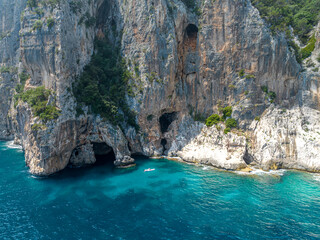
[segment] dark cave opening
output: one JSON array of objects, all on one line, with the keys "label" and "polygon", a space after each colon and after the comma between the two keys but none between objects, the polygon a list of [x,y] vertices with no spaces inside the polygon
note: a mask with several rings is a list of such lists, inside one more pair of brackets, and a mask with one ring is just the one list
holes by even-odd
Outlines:
[{"label": "dark cave opening", "polygon": [[161,132],[163,133],[167,132],[169,127],[174,120],[176,120],[176,117],[177,113],[175,112],[171,112],[173,113],[165,113],[160,116],[159,120]]},{"label": "dark cave opening", "polygon": [[193,24],[189,24],[186,29],[186,34],[185,45],[193,50],[197,49],[196,48],[197,44],[198,31],[199,31],[197,26]]},{"label": "dark cave opening", "polygon": [[92,142],[93,146],[93,150],[95,155],[96,161],[95,165],[112,164],[112,166],[115,160],[116,160],[114,152],[112,148],[105,143],[103,141],[102,143]]},{"label": "dark cave opening", "polygon": [[163,145],[163,154],[165,152],[166,148],[167,140],[166,139],[162,139],[161,142],[162,147]]},{"label": "dark cave opening", "polygon": [[186,31],[188,38],[197,38],[198,31],[198,27],[197,27],[193,24],[189,24],[186,29]]}]

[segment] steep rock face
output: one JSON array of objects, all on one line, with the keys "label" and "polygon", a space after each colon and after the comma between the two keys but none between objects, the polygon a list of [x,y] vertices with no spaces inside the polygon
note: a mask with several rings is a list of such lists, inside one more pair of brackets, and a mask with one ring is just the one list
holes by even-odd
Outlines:
[{"label": "steep rock face", "polygon": [[41,175],[49,175],[63,169],[69,164],[76,166],[81,166],[95,163],[96,159],[95,154],[100,155],[99,151],[95,150],[93,146],[98,143],[103,143],[114,152],[115,158],[118,162],[122,160],[128,161],[126,156],[130,155],[125,137],[119,127],[114,127],[102,121],[98,118],[85,118],[78,120],[74,119],[63,122],[48,124],[46,129],[36,130],[32,127],[36,123],[36,118],[32,118],[32,114],[27,104],[19,104],[16,115],[18,129],[15,130],[21,132],[20,139],[25,151],[26,162],[32,174]]},{"label": "steep rock face", "polygon": [[[20,101],[15,108],[11,103],[10,121],[6,120],[8,106],[0,111],[3,117],[0,123],[1,136],[10,136],[6,129],[11,128],[15,134],[16,141],[22,144],[26,152],[26,160],[32,174],[47,175],[63,169],[68,165],[81,166],[94,163],[98,154],[94,144],[106,144],[105,154],[113,151],[116,165],[130,165],[134,162],[130,157],[131,153],[153,156],[163,155],[178,156],[187,161],[204,163],[227,169],[238,169],[253,161],[266,169],[273,165],[305,169],[317,170],[320,163],[317,155],[308,155],[308,148],[297,148],[296,138],[284,132],[296,132],[304,147],[308,142],[303,136],[303,129],[285,121],[279,114],[280,109],[287,109],[298,118],[304,112],[316,122],[318,108],[318,75],[309,71],[302,73],[283,35],[272,36],[256,10],[248,0],[222,0],[198,2],[199,12],[189,9],[179,0],[124,1],[120,0],[75,1],[67,0],[55,6],[38,5],[38,10],[26,8],[21,19],[20,42],[22,64],[18,70],[26,69],[31,76],[24,89],[30,89],[43,85],[54,93],[48,100],[61,110],[61,115],[58,119],[44,123],[32,113],[30,106]],[[133,76],[129,83],[134,93],[126,98],[132,109],[137,112],[137,121],[140,127],[139,133],[132,127],[122,126],[123,131],[96,116],[90,115],[87,107],[81,116],[76,115],[76,103],[72,93],[72,84],[88,62],[94,50],[94,37],[107,38],[115,47],[119,47]],[[226,136],[213,127],[209,129],[195,120],[202,120],[226,105],[234,107],[232,117],[237,119],[241,128],[248,131],[252,139],[250,147],[246,145],[245,137],[230,133]],[[275,107],[267,93],[261,90],[262,85],[276,94]],[[13,88],[8,75],[5,84],[0,86],[0,91],[6,87]],[[301,156],[305,159],[311,156],[315,160],[299,162]],[[12,90],[3,98],[7,101],[14,94]],[[253,121],[255,117],[261,115],[261,122]],[[286,146],[278,148],[290,142],[290,151]],[[268,135],[270,141],[264,142]],[[39,128],[39,124],[47,125]],[[53,19],[52,25],[48,19]],[[244,71],[244,76],[238,75]]]},{"label": "steep rock face", "polygon": [[287,168],[312,171],[320,171],[320,166],[319,162],[320,156],[320,146],[319,142],[320,126],[318,122],[320,112],[307,107],[299,107],[297,106],[291,109],[284,109],[272,107],[265,112],[263,117],[259,123],[252,123],[257,125],[252,143],[252,152],[257,162],[263,169],[278,168]]},{"label": "steep rock face", "polygon": [[[239,131],[238,135],[234,133],[223,134],[225,133],[219,130],[215,127],[208,128],[204,126],[202,130],[198,136],[193,139],[185,146],[177,154],[181,159],[187,162],[199,163],[213,166],[219,168],[230,170],[234,170],[241,169],[247,167],[247,163],[245,162],[246,152],[246,138]],[[217,126],[221,128],[223,126],[219,125]]]},{"label": "steep rock face", "polygon": [[[17,111],[13,108],[11,112],[13,119],[13,127],[15,131],[15,140],[21,144],[25,150],[26,161],[31,173],[39,175],[48,175],[64,169],[67,165],[80,166],[96,162],[94,143],[104,143],[114,151],[116,165],[133,164],[128,148],[127,141],[119,127],[114,127],[97,117],[88,115],[76,117],[76,104],[71,92],[72,84],[83,68],[89,61],[93,51],[93,42],[97,30],[95,21],[92,25],[92,19],[99,16],[99,10],[106,7],[104,1],[77,1],[61,1],[61,4],[52,7],[38,4],[39,14],[33,9],[27,7],[22,18],[21,41],[21,52],[23,65],[32,77],[26,82],[25,90],[30,89],[43,85],[54,93],[48,100],[61,110],[60,118],[44,124],[39,118],[35,117],[28,105],[20,101],[17,106]],[[53,24],[49,25],[49,19],[53,19]],[[111,11],[111,7],[106,9]]]},{"label": "steep rock face", "polygon": [[0,4],[0,62],[1,66],[0,75],[0,140],[8,140],[13,138],[13,134],[11,130],[10,121],[8,118],[8,113],[10,106],[12,97],[14,93],[13,89],[17,83],[18,69],[20,53],[19,49],[20,49],[19,33],[20,27],[20,16],[22,12],[26,5],[27,0],[1,0]]},{"label": "steep rock face", "polygon": [[[143,141],[131,141],[133,151],[142,152],[147,155],[158,155],[163,151],[161,141],[173,142],[171,136],[161,130],[161,115],[168,113],[177,112],[176,127],[185,116],[191,114],[194,118],[208,116],[214,112],[220,107],[231,105],[234,109],[233,117],[239,119],[240,127],[247,128],[255,116],[259,116],[270,104],[265,93],[261,91],[261,86],[266,86],[277,95],[277,102],[289,105],[293,102],[298,91],[299,84],[298,77],[300,69],[283,36],[273,37],[261,19],[257,10],[253,8],[249,1],[229,1],[205,1],[201,6],[202,15],[198,16],[187,8],[181,1],[164,1],[148,2],[136,4],[133,2],[128,6],[130,10],[125,12],[124,18],[131,20],[124,23],[124,33],[122,45],[125,56],[133,62],[139,63],[140,76],[135,79],[137,85],[141,85],[144,90],[142,94],[138,92],[132,105],[139,113],[139,123],[145,135]],[[237,76],[241,69],[245,71],[246,78]],[[128,137],[132,138],[133,134],[129,132]]]}]

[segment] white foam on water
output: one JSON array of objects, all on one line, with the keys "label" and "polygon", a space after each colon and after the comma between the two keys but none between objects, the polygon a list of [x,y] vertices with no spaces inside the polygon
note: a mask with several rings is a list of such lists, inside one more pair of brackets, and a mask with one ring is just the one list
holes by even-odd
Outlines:
[{"label": "white foam on water", "polygon": [[319,181],[320,183],[320,174],[319,173],[315,173],[314,175],[313,173],[314,180]]},{"label": "white foam on water", "polygon": [[286,171],[285,169],[273,170],[266,171],[259,169],[257,169],[253,168],[251,172],[247,172],[237,171],[234,172],[240,175],[274,175],[283,176]]},{"label": "white foam on water", "polygon": [[202,170],[210,170],[215,169],[213,167],[209,166],[204,166],[203,165]]},{"label": "white foam on water", "polygon": [[22,146],[14,144],[14,141],[9,141],[8,143],[7,141],[6,147],[12,149],[18,149],[22,150]]}]

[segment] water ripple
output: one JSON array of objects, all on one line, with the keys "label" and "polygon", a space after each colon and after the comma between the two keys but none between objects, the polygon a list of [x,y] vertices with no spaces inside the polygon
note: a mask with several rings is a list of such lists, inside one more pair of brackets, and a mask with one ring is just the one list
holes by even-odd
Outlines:
[{"label": "water ripple", "polygon": [[[129,171],[118,171],[109,165],[103,165],[90,168],[70,169],[48,178],[38,178],[29,174],[20,149],[8,146],[13,143],[1,143],[0,148],[0,239],[316,239],[320,238],[319,224],[320,220],[320,174],[316,174],[279,170],[266,172],[256,169],[250,173],[220,171],[210,167],[189,165],[162,159],[138,159],[136,168]],[[142,171],[146,168],[156,168],[157,170],[148,175]]]}]

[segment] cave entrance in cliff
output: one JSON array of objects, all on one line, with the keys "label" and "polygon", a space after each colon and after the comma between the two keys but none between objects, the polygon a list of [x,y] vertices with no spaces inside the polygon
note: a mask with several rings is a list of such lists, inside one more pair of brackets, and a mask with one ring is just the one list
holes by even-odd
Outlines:
[{"label": "cave entrance in cliff", "polygon": [[199,31],[197,26],[193,24],[189,24],[186,29],[186,35],[185,33],[186,38],[185,41],[185,45],[193,50],[196,50],[198,34],[198,30]]},{"label": "cave entrance in cliff", "polygon": [[113,164],[116,159],[115,156],[113,149],[105,143],[103,142],[100,143],[96,142],[92,142],[93,146],[93,150],[95,155],[96,161],[95,165]]},{"label": "cave entrance in cliff", "polygon": [[161,132],[163,133],[167,132],[169,127],[174,120],[176,120],[177,114],[177,112],[172,112],[170,113],[165,113],[161,115],[159,119],[160,127]]}]

